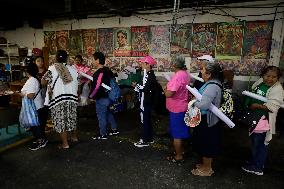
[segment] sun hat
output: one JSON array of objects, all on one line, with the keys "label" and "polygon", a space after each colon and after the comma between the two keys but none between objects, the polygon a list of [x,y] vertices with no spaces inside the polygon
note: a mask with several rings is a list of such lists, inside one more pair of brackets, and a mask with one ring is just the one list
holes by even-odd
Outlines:
[{"label": "sun hat", "polygon": [[210,55],[203,55],[199,57],[196,58],[199,60],[205,60],[211,63],[215,62],[214,61],[214,58]]},{"label": "sun hat", "polygon": [[140,59],[139,58],[139,62],[142,62],[152,65],[156,64],[156,62],[154,58],[150,56],[146,56],[144,57]]}]

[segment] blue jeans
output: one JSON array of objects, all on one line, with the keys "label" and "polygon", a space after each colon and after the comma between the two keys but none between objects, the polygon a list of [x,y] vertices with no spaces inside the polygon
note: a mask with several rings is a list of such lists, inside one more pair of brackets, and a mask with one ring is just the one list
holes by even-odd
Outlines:
[{"label": "blue jeans", "polygon": [[110,100],[107,98],[103,98],[96,100],[96,110],[98,121],[99,121],[100,135],[106,135],[107,133],[107,123],[110,123],[113,130],[115,130],[117,129],[117,125],[113,115],[110,111],[109,108],[110,104]]},{"label": "blue jeans", "polygon": [[268,146],[264,144],[265,139],[266,135],[266,133],[254,133],[251,135],[252,151],[252,162],[251,160],[252,165],[256,167],[258,169],[263,170],[264,165],[267,157],[268,151]]}]

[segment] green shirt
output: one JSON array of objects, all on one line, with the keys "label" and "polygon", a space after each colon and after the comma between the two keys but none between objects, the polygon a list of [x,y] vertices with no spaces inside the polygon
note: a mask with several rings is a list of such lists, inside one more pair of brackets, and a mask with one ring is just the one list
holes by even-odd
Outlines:
[{"label": "green shirt", "polygon": [[[255,89],[252,90],[252,92],[261,96],[266,97],[267,92],[270,87],[264,83],[262,81],[262,83],[258,85]],[[255,103],[260,104],[264,104],[264,102],[253,98],[247,97],[245,103],[248,108],[251,105]],[[266,116],[268,116],[268,112],[264,110],[256,109],[258,110],[254,110],[257,112]]]}]

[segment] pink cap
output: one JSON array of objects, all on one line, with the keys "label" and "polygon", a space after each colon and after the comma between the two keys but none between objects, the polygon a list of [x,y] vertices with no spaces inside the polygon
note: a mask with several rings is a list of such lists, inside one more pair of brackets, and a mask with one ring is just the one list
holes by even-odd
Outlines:
[{"label": "pink cap", "polygon": [[141,62],[144,62],[148,64],[152,65],[156,64],[156,62],[154,58],[150,56],[145,56],[147,57],[144,57],[138,60]]}]

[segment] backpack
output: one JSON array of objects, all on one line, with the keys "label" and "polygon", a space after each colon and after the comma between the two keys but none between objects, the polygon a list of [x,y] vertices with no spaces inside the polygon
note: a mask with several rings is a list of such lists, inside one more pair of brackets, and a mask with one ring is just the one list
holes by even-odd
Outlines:
[{"label": "backpack", "polygon": [[109,95],[109,99],[113,102],[116,102],[121,96],[120,88],[119,87],[115,79],[116,78],[111,78],[110,81],[110,87],[111,89],[108,94]]},{"label": "backpack", "polygon": [[234,103],[232,94],[232,90],[224,85],[226,84],[221,85],[217,83],[213,82],[209,82],[208,84],[214,84],[220,87],[222,92],[221,104],[219,109],[230,119],[234,118],[233,117],[234,111]]}]

